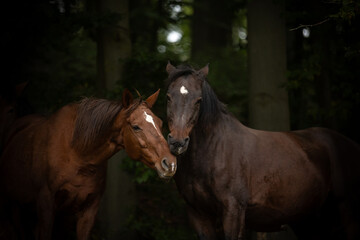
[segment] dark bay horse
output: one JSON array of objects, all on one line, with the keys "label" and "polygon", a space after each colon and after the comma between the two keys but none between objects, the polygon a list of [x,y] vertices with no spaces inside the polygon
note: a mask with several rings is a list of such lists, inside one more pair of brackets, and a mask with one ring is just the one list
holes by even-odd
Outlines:
[{"label": "dark bay horse", "polygon": [[76,232],[78,240],[88,239],[98,210],[100,199],[105,189],[107,160],[119,150],[124,149],[130,158],[141,161],[151,168],[155,169],[161,178],[170,178],[176,173],[176,159],[170,152],[168,145],[161,132],[162,121],[152,113],[150,109],[158,98],[159,90],[144,101],[140,99],[134,100],[130,92],[126,90],[123,95],[122,102],[97,99],[86,98],[77,103],[71,104],[65,106],[49,117],[36,116],[32,115],[18,119],[13,125],[12,130],[9,134],[0,164],[0,198],[2,205],[2,211],[6,212],[7,203],[16,204],[21,206],[30,205],[35,207],[37,216],[32,221],[37,221],[35,233],[35,239],[51,239],[53,224],[55,215],[63,210],[70,210],[76,217]]},{"label": "dark bay horse", "polygon": [[206,79],[208,72],[208,66],[197,71],[188,66],[182,65],[176,68],[169,63],[166,68],[168,73],[167,112],[169,128],[168,143],[172,152],[178,156],[178,168],[175,180],[178,188],[187,203],[189,218],[201,240],[225,239],[230,240],[243,239],[245,226],[256,231],[268,232],[281,230],[284,224],[290,225],[299,239],[359,239],[360,209],[360,148],[358,144],[335,132],[324,128],[312,128],[298,131],[284,132],[274,132],[255,130],[242,125],[236,118],[229,113],[223,103],[219,101]]}]

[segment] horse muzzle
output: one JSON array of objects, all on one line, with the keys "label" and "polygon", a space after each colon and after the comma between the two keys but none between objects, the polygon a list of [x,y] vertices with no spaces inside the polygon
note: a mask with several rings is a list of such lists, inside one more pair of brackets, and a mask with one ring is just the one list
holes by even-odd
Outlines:
[{"label": "horse muzzle", "polygon": [[169,134],[168,137],[168,143],[171,153],[175,155],[180,155],[186,151],[187,150],[190,138],[188,136],[182,139],[179,139],[173,138],[171,134]]},{"label": "horse muzzle", "polygon": [[160,178],[165,179],[169,179],[175,175],[177,167],[176,158],[172,156],[173,159],[169,160],[169,159],[165,157],[161,161],[160,167],[156,167],[157,172]]}]

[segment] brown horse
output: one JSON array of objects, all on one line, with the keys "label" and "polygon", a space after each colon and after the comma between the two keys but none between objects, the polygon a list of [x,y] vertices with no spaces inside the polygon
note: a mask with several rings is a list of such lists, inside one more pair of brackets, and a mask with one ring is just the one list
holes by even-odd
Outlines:
[{"label": "brown horse", "polygon": [[299,239],[359,239],[360,207],[360,148],[358,144],[335,132],[327,129],[317,128],[288,132],[270,132],[251,129],[243,125],[227,111],[224,105],[217,98],[206,79],[208,72],[208,66],[197,71],[190,67],[182,65],[176,68],[169,63],[166,68],[169,75],[167,113],[170,132],[168,136],[168,143],[172,152],[178,155],[178,169],[175,180],[179,190],[187,202],[189,217],[200,239],[226,239],[230,240],[243,239],[245,226],[256,231],[280,231],[284,224],[289,224]]},{"label": "brown horse", "polygon": [[88,239],[105,187],[107,160],[119,150],[125,149],[129,157],[135,160],[139,160],[151,168],[155,169],[160,177],[166,179],[172,177],[176,170],[176,158],[171,154],[166,141],[161,133],[162,123],[160,119],[154,115],[150,109],[158,98],[159,90],[144,101],[140,99],[133,100],[131,93],[126,90],[123,95],[122,103],[103,99],[92,99],[86,98],[77,103],[64,106],[54,114],[46,118],[41,116],[28,116],[20,119],[14,124],[1,158],[0,167],[1,201],[14,202],[21,206],[32,204],[36,207],[36,239],[51,239],[54,218],[57,212],[70,209],[77,217],[76,225],[77,239],[82,240]]}]

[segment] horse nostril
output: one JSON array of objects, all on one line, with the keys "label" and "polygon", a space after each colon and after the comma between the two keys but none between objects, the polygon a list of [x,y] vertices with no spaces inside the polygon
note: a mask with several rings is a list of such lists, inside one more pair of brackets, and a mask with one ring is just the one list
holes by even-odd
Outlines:
[{"label": "horse nostril", "polygon": [[168,137],[168,141],[170,144],[170,140],[171,142],[173,138],[169,132]]},{"label": "horse nostril", "polygon": [[167,171],[168,171],[170,167],[168,162],[167,159],[168,158],[164,158],[163,160],[162,158],[161,164],[164,170]]},{"label": "horse nostril", "polygon": [[185,145],[188,141],[189,143],[190,138],[188,137],[187,137],[184,139]]}]

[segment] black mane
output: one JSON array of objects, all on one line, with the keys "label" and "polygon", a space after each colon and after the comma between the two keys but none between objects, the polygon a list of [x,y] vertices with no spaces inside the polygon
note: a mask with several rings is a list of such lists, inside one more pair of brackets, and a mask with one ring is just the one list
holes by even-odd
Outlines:
[{"label": "black mane", "polygon": [[225,105],[219,101],[215,93],[209,84],[206,77],[202,74],[193,69],[190,65],[178,65],[176,69],[172,71],[168,78],[167,87],[173,82],[177,80],[180,77],[185,77],[189,75],[192,75],[194,79],[198,79],[202,80],[202,101],[200,106],[198,122],[197,123],[198,127],[200,127],[200,130],[207,130],[215,125],[219,119],[222,113],[228,114],[228,112]]},{"label": "black mane", "polygon": [[196,71],[189,65],[183,64],[178,66],[177,65],[176,69],[171,72],[168,77],[167,82],[167,88],[168,88],[170,84],[180,77],[185,76],[191,75],[196,73]]}]

